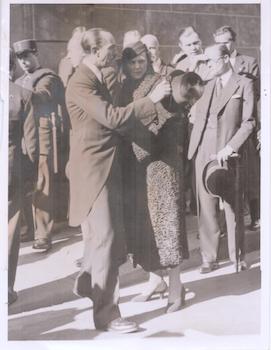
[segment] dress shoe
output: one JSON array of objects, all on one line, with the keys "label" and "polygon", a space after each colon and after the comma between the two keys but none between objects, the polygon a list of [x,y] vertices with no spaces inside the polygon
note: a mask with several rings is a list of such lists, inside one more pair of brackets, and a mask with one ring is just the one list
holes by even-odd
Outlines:
[{"label": "dress shoe", "polygon": [[236,262],[234,263],[234,267],[236,272],[239,271],[244,271],[248,269],[247,263],[243,260],[242,260],[238,262],[238,266]]},{"label": "dress shoe", "polygon": [[76,296],[84,298],[85,297],[91,298],[91,275],[85,271],[81,273],[80,274],[77,278],[76,278],[73,290],[73,292]]},{"label": "dress shoe", "polygon": [[258,220],[253,220],[250,225],[249,228],[249,230],[254,231],[259,230],[260,228],[260,219],[256,219]]},{"label": "dress shoe", "polygon": [[168,287],[165,281],[163,279],[158,285],[154,286],[153,290],[151,290],[148,294],[144,294],[144,293],[138,295],[131,299],[131,301],[136,302],[145,302],[151,299],[151,297],[157,294],[158,294],[161,299],[163,298],[165,292],[167,291]]},{"label": "dress shoe", "polygon": [[52,247],[52,244],[50,239],[36,239],[33,244],[32,249],[41,252],[45,252],[49,251]]},{"label": "dress shoe", "polygon": [[181,295],[172,303],[168,303],[166,309],[165,313],[170,313],[175,312],[181,309],[185,304],[185,294],[186,292],[184,287],[182,287],[181,291]]},{"label": "dress shoe", "polygon": [[130,333],[135,332],[138,330],[138,326],[136,322],[133,322],[121,317],[110,322],[105,329],[106,331],[110,331],[124,334],[126,333]]},{"label": "dress shoe", "polygon": [[205,262],[201,265],[200,269],[200,273],[203,274],[208,273],[218,268],[218,266],[217,262]]},{"label": "dress shoe", "polygon": [[8,294],[8,305],[10,305],[16,301],[18,297],[17,292],[13,291],[15,290],[10,291],[9,289]]}]

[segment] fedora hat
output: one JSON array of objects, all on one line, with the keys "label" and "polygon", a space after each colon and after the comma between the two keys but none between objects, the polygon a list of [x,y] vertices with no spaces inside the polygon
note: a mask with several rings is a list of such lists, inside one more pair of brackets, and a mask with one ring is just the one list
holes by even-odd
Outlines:
[{"label": "fedora hat", "polygon": [[235,171],[233,166],[230,162],[226,162],[221,167],[216,159],[207,163],[203,171],[202,179],[205,188],[208,193],[214,197],[220,197],[223,199],[228,198],[228,196],[232,194],[235,190],[234,186],[235,176]]}]

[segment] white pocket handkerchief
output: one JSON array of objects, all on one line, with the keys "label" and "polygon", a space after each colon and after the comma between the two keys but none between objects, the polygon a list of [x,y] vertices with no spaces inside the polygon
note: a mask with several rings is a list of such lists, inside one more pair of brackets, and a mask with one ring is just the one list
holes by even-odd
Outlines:
[{"label": "white pocket handkerchief", "polygon": [[237,94],[235,94],[230,98],[235,99],[237,99],[241,98],[241,95]]}]

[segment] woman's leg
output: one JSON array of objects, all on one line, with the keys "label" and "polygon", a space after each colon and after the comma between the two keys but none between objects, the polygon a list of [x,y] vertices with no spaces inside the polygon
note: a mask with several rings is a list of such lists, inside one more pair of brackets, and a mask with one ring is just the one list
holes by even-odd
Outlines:
[{"label": "woman's leg", "polygon": [[173,268],[169,269],[168,276],[169,274],[169,286],[168,303],[174,303],[177,299],[181,297],[182,289],[182,283],[180,277],[181,267],[180,263],[179,265]]}]

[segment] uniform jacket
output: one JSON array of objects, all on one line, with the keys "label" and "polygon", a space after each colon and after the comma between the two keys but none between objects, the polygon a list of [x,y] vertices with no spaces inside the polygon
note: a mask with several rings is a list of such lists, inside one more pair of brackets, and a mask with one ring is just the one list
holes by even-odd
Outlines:
[{"label": "uniform jacket", "polygon": [[156,113],[155,106],[148,97],[142,99],[130,104],[126,107],[113,107],[111,97],[108,90],[105,85],[101,83],[90,69],[84,64],[80,64],[78,68],[70,80],[66,92],[66,99],[71,125],[71,140],[69,164],[70,196],[70,224],[75,227],[83,222],[91,209],[94,202],[98,196],[109,176],[113,161],[117,154],[121,141],[120,134],[124,135],[127,132],[132,129],[137,118],[147,125],[156,118]]},{"label": "uniform jacket", "polygon": [[[23,174],[22,159],[24,153],[29,159],[33,165],[37,161],[38,149],[38,136],[36,123],[33,110],[33,106],[31,102],[31,93],[23,89],[19,86],[12,82],[10,82],[9,87],[9,181],[9,200],[20,190],[24,180],[25,175],[29,176],[29,174]],[[23,143],[24,149],[21,148]]]},{"label": "uniform jacket", "polygon": [[32,91],[32,100],[35,110],[35,116],[39,123],[39,142],[40,154],[48,155],[52,147],[52,143],[51,130],[52,126],[49,118],[52,112],[58,113],[58,106],[63,106],[64,110],[65,101],[64,88],[60,79],[52,70],[45,68],[38,68],[34,73],[26,73],[15,81],[17,82],[15,83],[27,89]]},{"label": "uniform jacket", "polygon": [[[220,97],[219,102],[216,107],[217,119],[217,136],[216,145],[217,152],[219,151],[227,145],[230,145],[236,153],[252,132],[255,126],[254,109],[254,91],[252,81],[233,72],[227,84],[224,88]],[[206,126],[209,109],[216,82],[216,79],[212,79],[206,86],[203,94],[197,103],[196,116],[190,140],[188,155],[188,159],[191,159],[196,153],[204,132]]]}]

